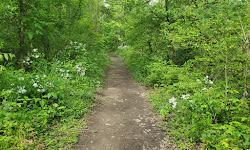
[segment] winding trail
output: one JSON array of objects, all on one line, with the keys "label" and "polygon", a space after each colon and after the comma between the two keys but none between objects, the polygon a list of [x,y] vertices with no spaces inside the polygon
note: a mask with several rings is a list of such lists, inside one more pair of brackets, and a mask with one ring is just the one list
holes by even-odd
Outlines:
[{"label": "winding trail", "polygon": [[106,77],[106,87],[98,93],[97,100],[100,104],[93,110],[94,112],[90,119],[90,120],[86,129],[79,137],[79,141],[75,147],[78,150],[175,150],[175,148],[169,145],[170,143],[163,133],[157,126],[157,120],[160,119],[156,117],[151,110],[151,104],[147,100],[146,90],[136,82],[133,79],[126,68],[124,63],[121,59],[114,55],[110,54],[112,61]]}]

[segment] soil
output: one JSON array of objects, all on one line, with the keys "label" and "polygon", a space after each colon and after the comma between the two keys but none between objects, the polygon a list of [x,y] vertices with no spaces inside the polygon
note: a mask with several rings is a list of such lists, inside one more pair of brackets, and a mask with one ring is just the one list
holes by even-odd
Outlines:
[{"label": "soil", "polygon": [[171,145],[167,137],[164,133],[158,126],[159,117],[156,116],[151,109],[151,104],[147,100],[147,92],[145,87],[139,85],[132,77],[129,73],[123,61],[115,55],[110,54],[112,61],[106,76],[106,84],[105,88],[98,92],[96,99],[99,103],[93,111],[93,115],[90,117],[88,125],[83,133],[80,135],[79,140],[74,149],[81,150],[173,150],[178,149]]}]

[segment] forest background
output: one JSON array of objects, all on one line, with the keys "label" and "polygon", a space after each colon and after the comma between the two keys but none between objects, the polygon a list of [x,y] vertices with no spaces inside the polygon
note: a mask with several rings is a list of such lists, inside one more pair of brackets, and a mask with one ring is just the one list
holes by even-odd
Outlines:
[{"label": "forest background", "polygon": [[1,0],[0,7],[0,47],[1,51],[0,56],[0,100],[1,104],[0,109],[0,149],[17,148],[48,148],[71,147],[77,140],[77,132],[80,128],[78,122],[94,105],[93,95],[95,89],[102,86],[104,70],[108,65],[109,59],[106,50],[114,52],[123,58],[135,79],[140,82],[153,88],[150,98],[156,112],[160,114],[163,119],[162,127],[169,133],[173,142],[183,149],[196,147],[199,143],[210,149],[248,149],[250,144],[249,99],[249,70],[248,66],[250,29],[250,2],[243,0],[161,0],[157,1],[141,0],[108,0],[104,2],[96,0],[40,0],[36,1],[26,0]]}]

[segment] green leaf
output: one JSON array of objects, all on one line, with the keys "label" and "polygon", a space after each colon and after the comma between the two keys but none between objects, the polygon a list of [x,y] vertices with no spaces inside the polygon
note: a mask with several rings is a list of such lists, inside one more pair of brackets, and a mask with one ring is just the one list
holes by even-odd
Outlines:
[{"label": "green leaf", "polygon": [[241,121],[244,121],[249,119],[245,117],[241,117]]},{"label": "green leaf", "polygon": [[37,23],[36,22],[35,27],[36,27],[40,29],[41,31],[43,29],[41,25]]},{"label": "green leaf", "polygon": [[250,145],[250,144],[249,140],[250,136],[246,134],[243,134],[244,140],[245,138],[245,143],[243,144],[247,145]]},{"label": "green leaf", "polygon": [[39,103],[41,106],[43,108],[45,104],[45,101],[44,100],[40,100]]},{"label": "green leaf", "polygon": [[52,96],[54,98],[52,99],[57,99],[57,94],[53,92],[49,93],[48,94],[48,98],[49,100]]},{"label": "green leaf", "polygon": [[0,65],[0,71],[6,70],[6,68],[4,66]]},{"label": "green leaf", "polygon": [[17,103],[18,107],[21,107],[22,104],[21,103]]},{"label": "green leaf", "polygon": [[2,54],[0,54],[0,61],[3,61],[4,58]]},{"label": "green leaf", "polygon": [[220,142],[224,145],[224,147],[228,148],[229,144],[225,141]]},{"label": "green leaf", "polygon": [[61,106],[57,108],[58,110],[65,109],[67,107]]},{"label": "green leaf", "polygon": [[6,117],[11,118],[11,113],[7,113],[6,116]]},{"label": "green leaf", "polygon": [[33,33],[31,32],[27,32],[29,38],[31,41],[33,37]]},{"label": "green leaf", "polygon": [[4,57],[7,61],[9,59],[9,55],[6,53],[4,53]]},{"label": "green leaf", "polygon": [[40,99],[41,98],[39,98],[34,98],[36,104]]},{"label": "green leaf", "polygon": [[38,30],[36,30],[36,34],[39,35],[39,34],[42,35],[44,34],[40,31]]},{"label": "green leaf", "polygon": [[31,20],[29,18],[25,18],[25,16],[22,20],[24,21],[22,22],[26,22]]},{"label": "green leaf", "polygon": [[57,108],[59,106],[56,102],[55,104],[54,102],[53,107]]},{"label": "green leaf", "polygon": [[13,57],[15,57],[15,55],[10,53],[9,54],[11,60]]}]

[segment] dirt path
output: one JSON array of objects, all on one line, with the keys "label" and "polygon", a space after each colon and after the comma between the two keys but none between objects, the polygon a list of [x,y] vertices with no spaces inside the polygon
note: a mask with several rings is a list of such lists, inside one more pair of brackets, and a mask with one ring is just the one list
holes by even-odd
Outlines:
[{"label": "dirt path", "polygon": [[150,108],[150,103],[146,99],[146,90],[133,80],[121,59],[111,54],[112,62],[106,76],[106,87],[98,95],[97,100],[101,103],[95,108],[94,113],[91,117],[88,127],[85,132],[80,135],[79,141],[75,147],[75,149],[82,150],[170,150],[174,149],[168,142],[167,138],[164,138],[163,132],[157,127],[157,117],[153,115],[153,113]]}]

